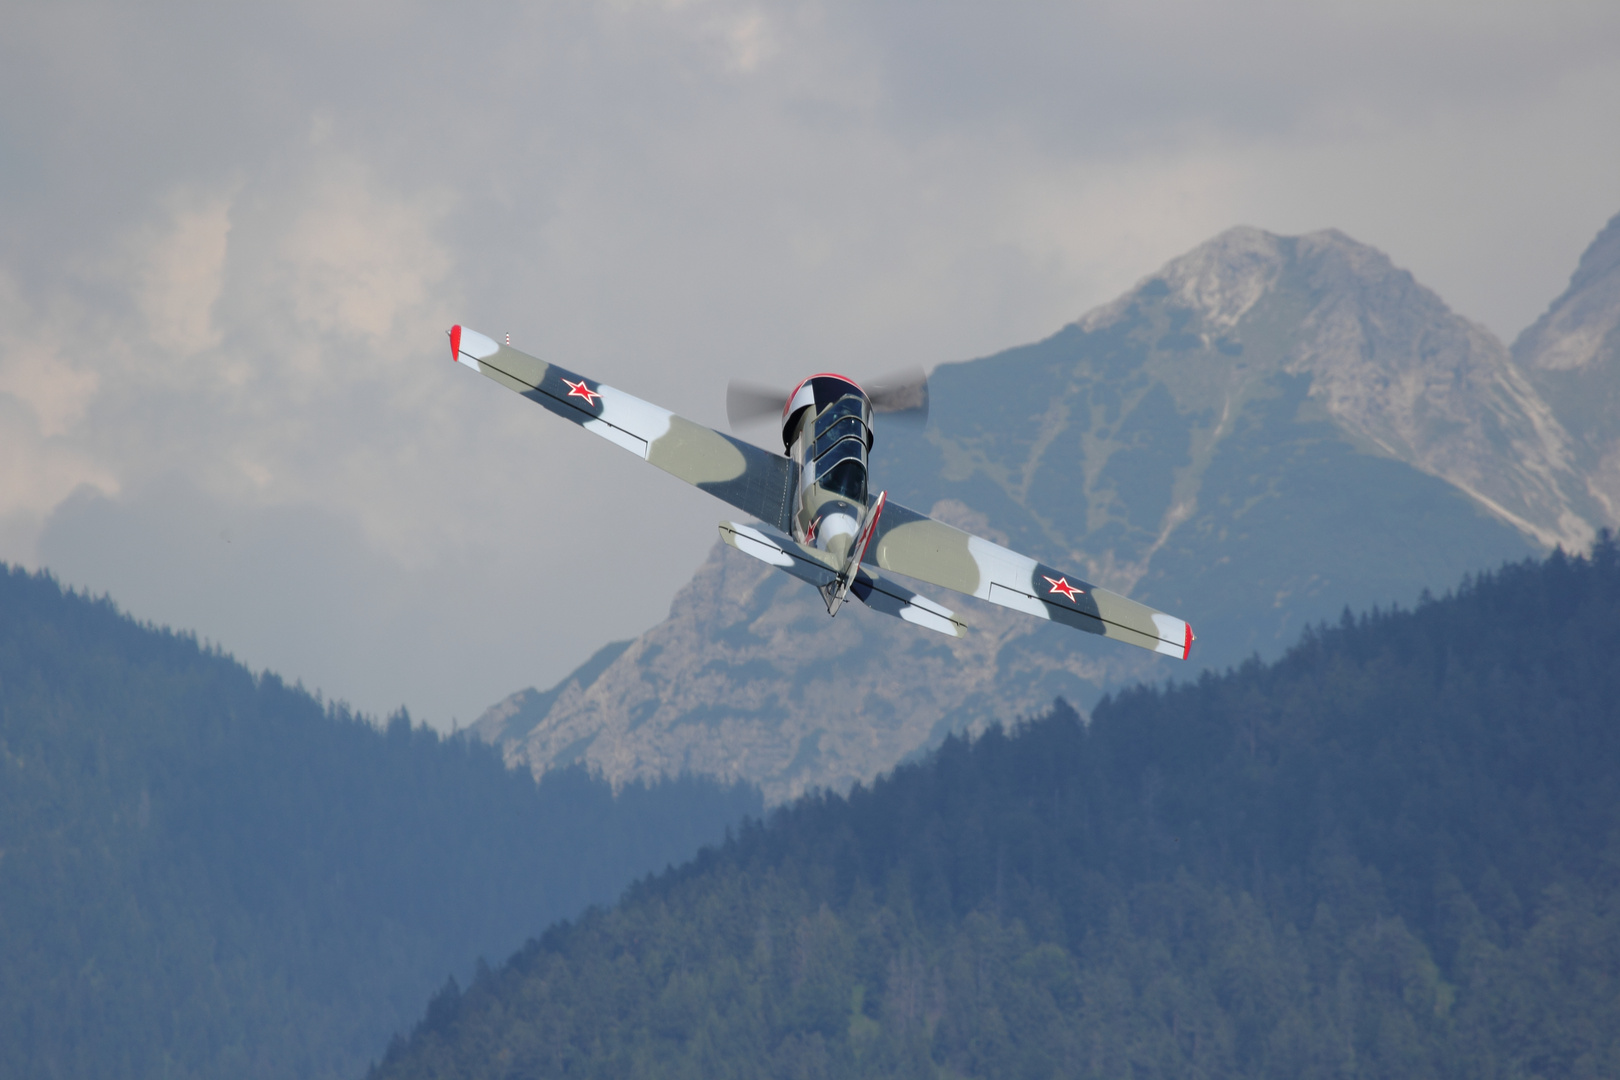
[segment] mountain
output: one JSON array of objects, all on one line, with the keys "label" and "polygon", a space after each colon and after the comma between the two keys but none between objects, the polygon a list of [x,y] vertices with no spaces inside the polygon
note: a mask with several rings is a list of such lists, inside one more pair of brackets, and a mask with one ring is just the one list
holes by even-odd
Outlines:
[{"label": "mountain", "polygon": [[1147,603],[1187,616],[1198,631],[1202,662],[1224,666],[1257,650],[1274,654],[1306,624],[1352,606],[1410,598],[1468,567],[1483,567],[1539,544],[1585,550],[1602,519],[1580,484],[1563,430],[1494,337],[1458,316],[1379,252],[1332,231],[1287,239],[1244,227],[1226,232],[1043,343],[935,372],[937,417],[923,441],[897,432],[893,487],[972,505],[1008,532],[1015,546],[1048,551],[1059,565],[1080,563],[1101,584],[1116,582]]},{"label": "mountain", "polygon": [[[878,427],[873,481],[902,501],[1190,620],[1198,634],[1194,663],[1218,670],[1254,654],[1274,656],[1306,626],[1353,607],[1409,601],[1465,570],[1487,568],[1559,545],[1582,551],[1616,516],[1590,481],[1593,458],[1507,348],[1374,250],[1332,230],[1293,238],[1242,227],[1221,234],[1044,341],[969,362],[940,365],[931,376],[931,420],[925,432]],[[842,789],[956,732],[1029,714],[1060,694],[1084,712],[1109,688],[1186,673],[1180,666],[950,595],[939,599],[967,612],[976,630],[956,644],[856,608],[829,624],[813,591],[719,546],[661,623],[585,677],[566,680],[548,697],[526,690],[490,710],[474,731],[535,771],[584,759],[617,781],[685,768],[759,784],[773,803],[820,785]],[[1612,258],[1588,256],[1577,279],[1586,296],[1619,296]],[[1620,427],[1598,414],[1590,427],[1620,436]]]},{"label": "mountain", "polygon": [[610,645],[591,663],[549,692],[521,691],[488,711],[471,729],[471,734],[502,747],[508,761],[528,763],[538,771],[583,761],[619,782],[683,771],[758,784],[773,805],[816,787],[844,788],[956,730],[978,730],[989,718],[1034,714],[1056,695],[1135,672],[1135,657],[1067,651],[1061,638],[1042,651],[1017,649],[1035,635],[1072,632],[1001,610],[975,611],[975,632],[962,641],[927,633],[853,604],[831,622],[818,593],[794,579],[719,544],[691,582],[676,596],[669,618],[633,642]]},{"label": "mountain", "polygon": [[1514,358],[1569,431],[1575,459],[1586,478],[1586,490],[1602,507],[1608,523],[1620,522],[1620,215],[1615,216],[1584,253],[1567,289],[1513,345]]},{"label": "mountain", "polygon": [[539,784],[480,743],[442,738],[399,713],[383,729],[178,634],[135,624],[106,601],[63,592],[54,580],[0,565],[0,1075],[11,1077],[354,1077],[410,1021],[449,972],[467,974],[476,957],[506,955],[540,926],[610,900],[634,877],[686,858],[761,805],[758,791],[689,778],[620,791],[581,769],[553,771]]},{"label": "mountain", "polygon": [[392,1046],[373,1080],[505,1077],[1000,1077],[1043,1076],[1446,1077],[1615,1076],[1620,1061],[1620,664],[1620,549],[1605,535],[1588,558],[1552,557],[1505,567],[1411,611],[1378,611],[1309,633],[1282,658],[1165,689],[1138,688],[1098,704],[1088,725],[1064,706],[1015,730],[947,740],[937,752],[866,787],[799,800],[682,868],[637,885],[618,906],[553,929],[465,991],[447,984],[411,1036]]}]

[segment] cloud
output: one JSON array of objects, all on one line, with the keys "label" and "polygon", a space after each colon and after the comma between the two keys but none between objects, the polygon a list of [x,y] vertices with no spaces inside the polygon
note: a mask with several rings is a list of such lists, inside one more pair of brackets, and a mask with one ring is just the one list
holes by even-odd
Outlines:
[{"label": "cloud", "polygon": [[101,382],[96,372],[75,366],[63,355],[64,337],[68,328],[40,318],[18,294],[12,282],[0,276],[0,394],[7,395],[28,414],[24,423],[43,439],[61,436],[77,425]]},{"label": "cloud", "polygon": [[295,322],[319,335],[359,335],[374,344],[387,343],[396,332],[420,329],[408,323],[412,313],[422,308],[445,275],[449,255],[434,234],[444,215],[444,199],[421,193],[408,198],[372,180],[361,163],[339,160],[327,164],[293,203],[296,207],[270,254],[281,280],[264,294],[289,297]]},{"label": "cloud", "polygon": [[220,296],[230,223],[228,198],[214,197],[177,210],[165,231],[141,245],[139,269],[132,275],[135,297],[146,320],[151,343],[160,350],[187,356],[218,345],[221,336],[213,321],[213,307]]},{"label": "cloud", "polygon": [[[1336,226],[1380,246],[1470,316],[1507,335],[1560,290],[1584,243],[1614,212],[1620,14],[1610,4],[855,4],[825,0],[551,4],[11,5],[0,13],[0,558],[56,562],[139,612],[189,622],[257,660],[375,707],[393,704],[383,686],[439,719],[464,716],[526,683],[548,683],[611,637],[628,636],[658,620],[713,541],[721,506],[446,363],[443,330],[462,321],[710,424],[723,424],[723,384],[730,375],[785,382],[831,365],[858,373],[962,359],[1045,336],[1181,252],[1240,221],[1284,232]],[[227,575],[202,520],[260,521],[267,543],[239,548]],[[243,581],[242,550],[259,562],[259,599]]]}]

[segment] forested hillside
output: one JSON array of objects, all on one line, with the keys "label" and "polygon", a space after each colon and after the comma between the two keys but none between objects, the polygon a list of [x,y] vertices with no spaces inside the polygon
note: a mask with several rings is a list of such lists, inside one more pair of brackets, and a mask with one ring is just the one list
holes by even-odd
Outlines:
[{"label": "forested hillside", "polygon": [[543,784],[503,766],[494,750],[466,739],[444,739],[398,714],[383,730],[268,674],[259,676],[187,636],[136,625],[107,602],[64,593],[54,580],[0,566],[0,1077],[352,1077],[360,1074],[452,971],[467,974],[478,956],[503,957],[546,924],[613,897],[634,877],[686,858],[761,804],[757,790],[690,780],[627,787],[620,795],[579,769],[551,774]]},{"label": "forested hillside", "polygon": [[376,1078],[465,1077],[1043,1076],[1482,1077],[1620,1076],[1620,555],[1606,534],[1590,556],[1511,565],[1407,612],[1374,612],[1311,632],[1282,659],[1167,688],[1137,690],[1102,703],[1087,727],[1066,706],[1010,732],[949,741],[933,756],[848,795],[798,801],[680,870],[641,884],[618,906],[554,929],[463,991],[447,986],[411,1037],[392,1047]]}]

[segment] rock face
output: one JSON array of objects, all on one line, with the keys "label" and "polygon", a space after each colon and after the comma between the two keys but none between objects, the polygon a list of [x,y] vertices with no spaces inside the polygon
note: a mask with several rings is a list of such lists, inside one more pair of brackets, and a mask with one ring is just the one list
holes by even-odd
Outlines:
[{"label": "rock face", "polygon": [[1601,505],[1606,524],[1620,523],[1620,215],[1616,215],[1585,252],[1568,288],[1514,344],[1512,355],[1569,431],[1575,459],[1584,476],[1587,493]]},{"label": "rock face", "polygon": [[1199,633],[1198,658],[1218,666],[1284,647],[1309,621],[1335,617],[1343,606],[1412,601],[1423,587],[1444,587],[1462,572],[1558,543],[1584,547],[1599,522],[1571,459],[1568,437],[1498,340],[1455,314],[1381,254],[1334,231],[1289,239],[1242,227],[1224,233],[1043,342],[934,372],[933,423],[923,439],[896,432],[878,465],[895,463],[888,487],[929,500],[953,499],[986,513],[1019,547],[1190,620]]},{"label": "rock face", "polygon": [[831,621],[817,592],[787,575],[719,543],[677,599],[667,620],[623,648],[594,678],[576,673],[548,694],[524,690],[489,710],[472,728],[477,736],[502,745],[509,761],[525,761],[538,771],[584,760],[616,780],[686,771],[753,781],[773,805],[818,786],[844,789],[956,730],[970,730],[994,718],[1035,714],[1059,695],[1078,696],[1140,669],[1140,661],[1123,650],[1074,650],[1067,630],[984,604],[974,607],[975,633],[961,640],[922,631],[853,603]]},{"label": "rock face", "polygon": [[[1242,398],[1246,388],[1277,373],[1309,377],[1308,398],[1346,432],[1366,440],[1390,456],[1446,480],[1545,546],[1587,547],[1595,534],[1587,517],[1593,509],[1575,469],[1566,434],[1494,335],[1458,316],[1382,254],[1333,230],[1287,239],[1247,227],[1230,230],[1175,262],[1124,299],[1083,319],[1079,325],[1092,333],[1129,325],[1134,315],[1147,314],[1144,291],[1166,290],[1161,308],[1178,322],[1181,350],[1171,340],[1169,370],[1215,369],[1222,377],[1223,404]],[[1214,341],[1214,356],[1197,356],[1193,335],[1207,353]],[[1223,340],[1232,359],[1221,362]]]},{"label": "rock face", "polygon": [[1445,589],[1462,574],[1553,546],[1584,547],[1613,514],[1620,492],[1592,479],[1610,454],[1620,479],[1620,430],[1612,409],[1568,412],[1548,402],[1620,389],[1612,360],[1620,311],[1620,229],[1611,223],[1560,302],[1517,345],[1520,363],[1487,331],[1461,318],[1380,253],[1334,231],[1284,238],[1246,227],[1225,232],[1043,342],[935,370],[928,430],[877,429],[873,481],[900,500],[1188,619],[1199,633],[1192,666],[1087,637],[959,597],[939,596],[975,624],[967,640],[952,642],[853,605],[831,623],[812,589],[720,545],[675,603],[669,620],[545,694],[525,690],[492,709],[474,730],[537,770],[585,759],[616,779],[688,770],[758,782],[773,803],[817,785],[842,787],[880,772],[952,731],[1034,712],[1060,693],[1084,711],[1105,691],[1139,679],[1180,678],[1286,647],[1307,623],[1336,618],[1343,608],[1413,601],[1424,588]]}]

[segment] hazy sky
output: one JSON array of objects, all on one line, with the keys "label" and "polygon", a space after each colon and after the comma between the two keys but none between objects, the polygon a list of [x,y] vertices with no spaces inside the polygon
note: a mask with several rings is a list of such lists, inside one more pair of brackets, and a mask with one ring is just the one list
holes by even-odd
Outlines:
[{"label": "hazy sky", "polygon": [[812,370],[876,371],[973,357],[1043,337],[1220,230],[1241,222],[1288,234],[1333,226],[1384,250],[1465,315],[1510,339],[1564,287],[1583,247],[1620,205],[1620,3],[1465,2],[964,4],[800,2],[80,4],[20,0],[0,7],[0,556],[112,596],[135,616],[194,630],[242,658],[377,713],[403,703],[434,724],[465,723],[512,689],[548,685],[604,643],[655,624],[715,539],[725,507],[449,362],[444,330],[459,321],[716,426],[729,375],[789,383]]}]

